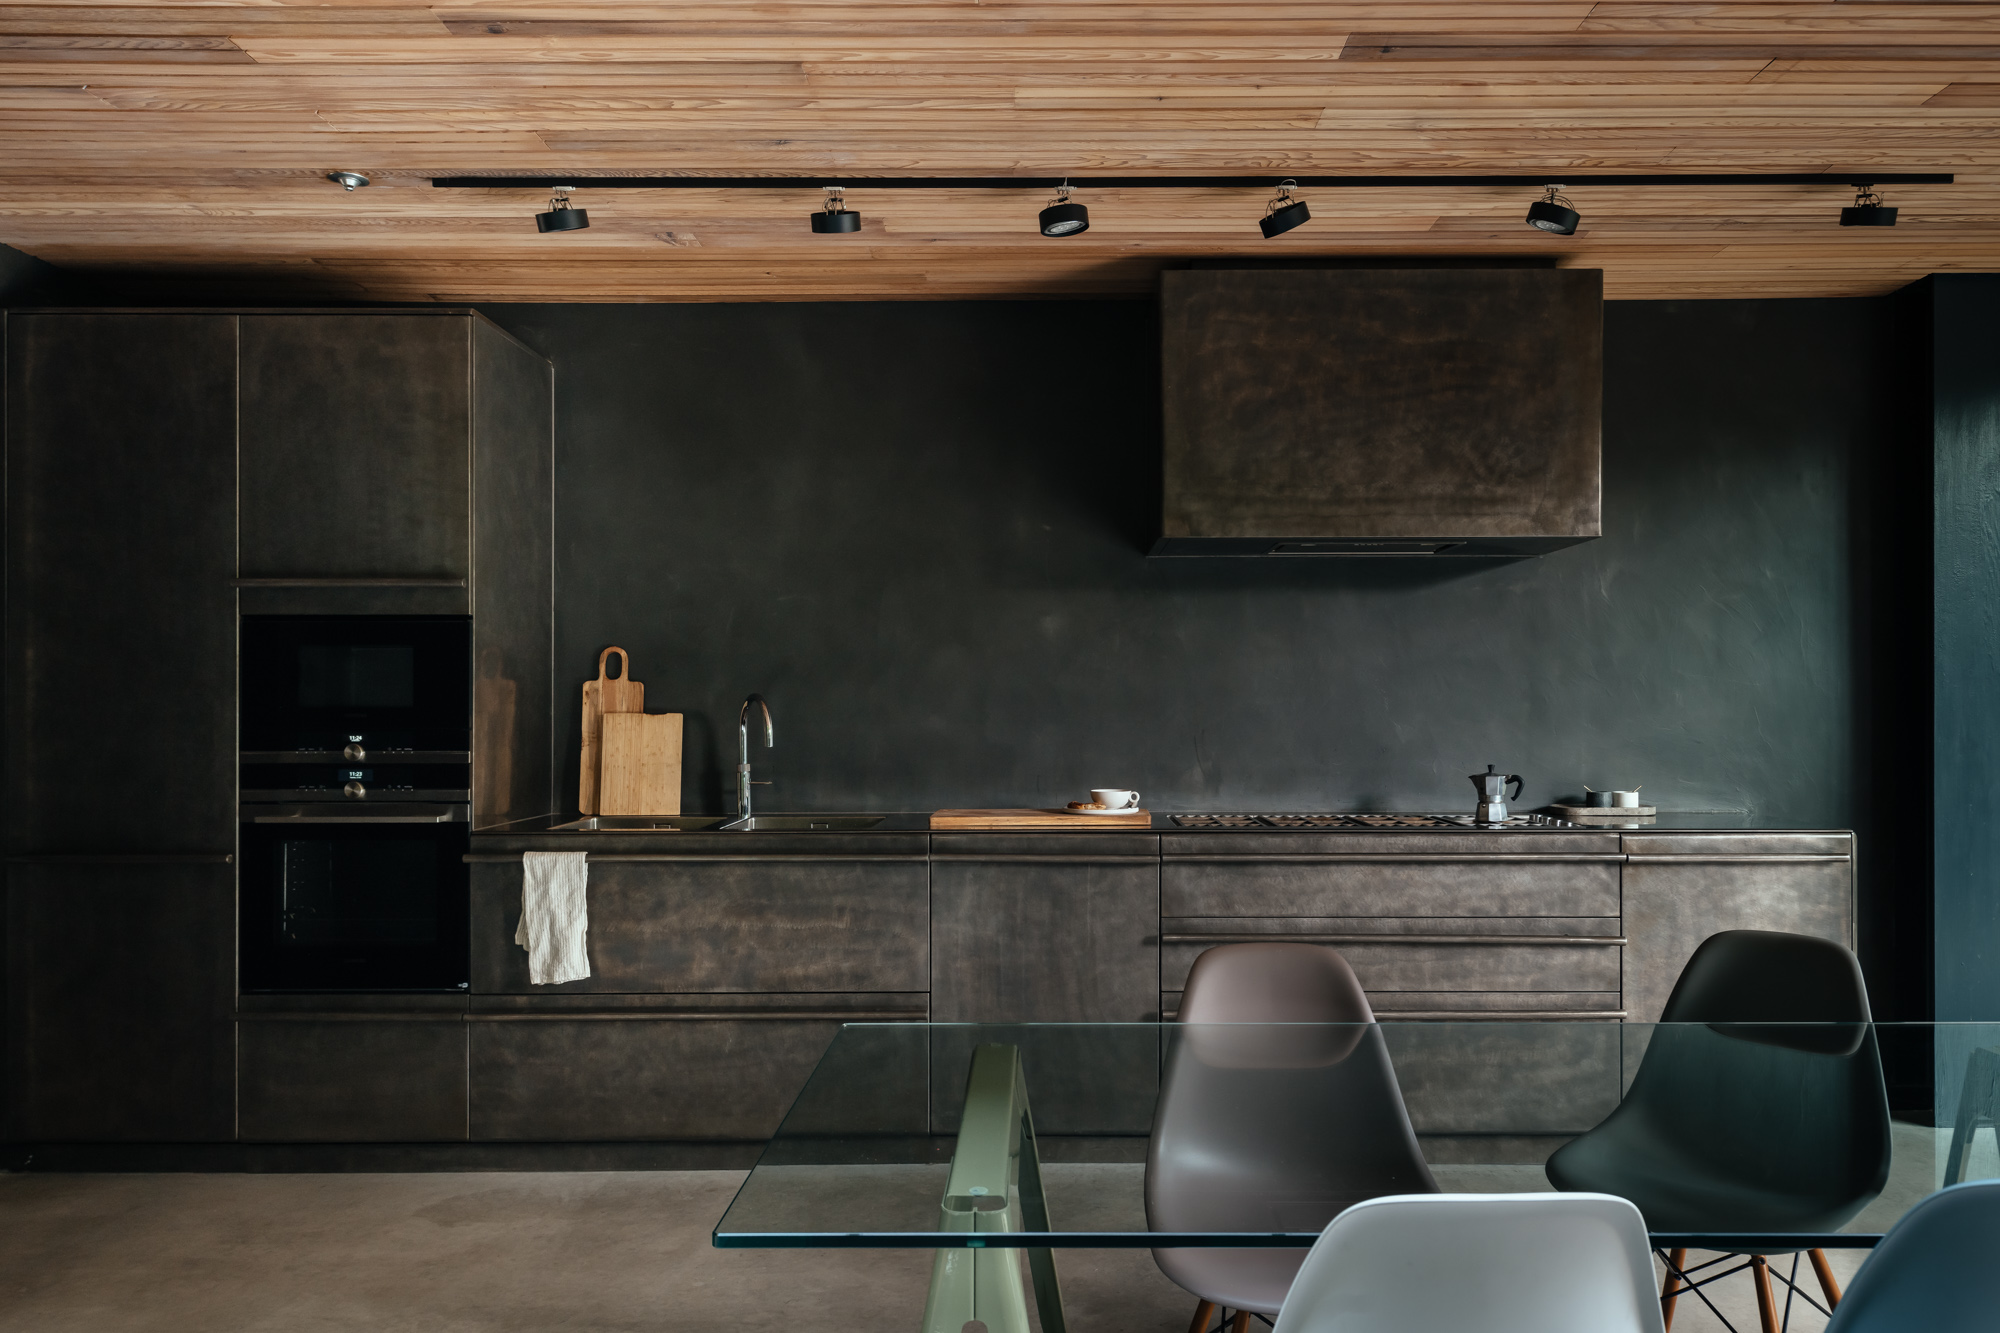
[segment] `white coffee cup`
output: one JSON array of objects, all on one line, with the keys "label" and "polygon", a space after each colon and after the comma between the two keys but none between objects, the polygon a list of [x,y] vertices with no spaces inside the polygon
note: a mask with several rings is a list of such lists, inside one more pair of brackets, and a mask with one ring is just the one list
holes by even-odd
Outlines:
[{"label": "white coffee cup", "polygon": [[1110,810],[1118,810],[1138,807],[1140,800],[1140,792],[1120,789],[1091,789],[1092,800]]}]

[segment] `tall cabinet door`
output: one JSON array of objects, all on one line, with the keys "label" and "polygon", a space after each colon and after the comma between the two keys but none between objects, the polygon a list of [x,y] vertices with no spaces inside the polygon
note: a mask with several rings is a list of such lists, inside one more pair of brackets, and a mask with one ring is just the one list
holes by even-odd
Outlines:
[{"label": "tall cabinet door", "polygon": [[241,575],[252,580],[310,579],[362,583],[401,579],[464,585],[470,566],[471,319],[462,315],[390,314],[295,315],[279,313],[243,316],[241,371]]},{"label": "tall cabinet door", "polygon": [[8,316],[5,827],[8,854],[204,854],[232,850],[235,831],[235,323],[230,315],[16,314]]},{"label": "tall cabinet door", "polygon": [[6,1126],[10,1137],[48,1140],[229,1138],[233,1133],[235,748],[235,316],[169,314],[14,314],[7,318],[7,529],[5,697],[6,1002]]}]

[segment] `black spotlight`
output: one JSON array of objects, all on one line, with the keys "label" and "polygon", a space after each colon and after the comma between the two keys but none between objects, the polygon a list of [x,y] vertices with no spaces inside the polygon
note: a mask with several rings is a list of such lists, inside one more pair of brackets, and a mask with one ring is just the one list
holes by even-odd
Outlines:
[{"label": "black spotlight", "polygon": [[811,215],[811,230],[817,234],[854,233],[861,229],[861,216],[858,212],[847,210],[842,206],[844,202],[844,187],[840,186],[825,187],[825,200],[823,209]]},{"label": "black spotlight", "polygon": [[1070,200],[1071,187],[1065,182],[1057,188],[1054,200],[1039,213],[1039,230],[1042,235],[1054,237],[1074,235],[1089,230],[1088,208]]},{"label": "black spotlight", "polygon": [[1855,186],[1857,192],[1854,205],[1842,208],[1840,218],[1840,226],[1868,226],[1891,227],[1896,226],[1898,209],[1894,207],[1883,207],[1879,196],[1868,183]]},{"label": "black spotlight", "polygon": [[1545,198],[1532,204],[1525,219],[1528,225],[1549,233],[1566,236],[1574,234],[1580,222],[1580,215],[1571,205],[1571,201],[1560,194],[1561,185],[1548,185]]},{"label": "black spotlight", "polygon": [[587,210],[572,207],[567,193],[572,187],[557,187],[557,193],[551,198],[549,211],[537,214],[536,222],[539,233],[587,229],[590,225]]},{"label": "black spotlight", "polygon": [[1272,238],[1296,228],[1309,220],[1310,214],[1306,203],[1293,197],[1293,192],[1297,187],[1295,180],[1287,179],[1278,186],[1276,195],[1266,204],[1266,215],[1258,222],[1264,238]]}]

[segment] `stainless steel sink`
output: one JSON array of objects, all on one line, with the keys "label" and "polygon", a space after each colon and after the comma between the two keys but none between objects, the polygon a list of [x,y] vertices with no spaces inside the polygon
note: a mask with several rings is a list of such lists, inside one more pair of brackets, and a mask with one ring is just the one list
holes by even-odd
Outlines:
[{"label": "stainless steel sink", "polygon": [[[725,816],[593,816],[554,826],[553,831],[623,831],[646,832],[716,830],[734,821]],[[745,825],[736,826],[744,831],[849,831],[877,828],[885,822],[885,816],[849,815],[756,815]]]},{"label": "stainless steel sink", "polygon": [[554,826],[553,831],[635,831],[648,832],[671,831],[698,831],[716,828],[727,820],[723,816],[593,816]]}]

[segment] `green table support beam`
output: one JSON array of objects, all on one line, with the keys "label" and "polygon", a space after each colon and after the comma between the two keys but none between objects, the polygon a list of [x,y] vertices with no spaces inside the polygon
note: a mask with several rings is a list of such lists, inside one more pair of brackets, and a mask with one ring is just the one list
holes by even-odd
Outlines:
[{"label": "green table support beam", "polygon": [[[1018,1047],[1010,1044],[982,1044],[975,1049],[968,1076],[965,1104],[941,1212],[940,1231],[966,1233],[1051,1230],[1035,1137]],[[964,1246],[940,1249],[935,1258],[924,1318],[923,1333],[962,1333],[975,1320],[990,1333],[1030,1333],[1020,1255],[1025,1252],[1042,1333],[1065,1333],[1061,1294],[1051,1249],[988,1248],[971,1238]]]}]

